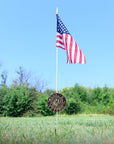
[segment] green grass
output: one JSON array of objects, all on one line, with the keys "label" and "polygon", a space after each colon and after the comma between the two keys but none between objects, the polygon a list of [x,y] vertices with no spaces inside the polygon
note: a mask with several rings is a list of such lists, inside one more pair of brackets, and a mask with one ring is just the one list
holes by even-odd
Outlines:
[{"label": "green grass", "polygon": [[63,116],[65,117],[60,116],[58,120],[59,122],[58,128],[56,131],[56,117],[47,117],[27,118],[0,118],[0,144],[113,144],[114,142],[114,116]]}]

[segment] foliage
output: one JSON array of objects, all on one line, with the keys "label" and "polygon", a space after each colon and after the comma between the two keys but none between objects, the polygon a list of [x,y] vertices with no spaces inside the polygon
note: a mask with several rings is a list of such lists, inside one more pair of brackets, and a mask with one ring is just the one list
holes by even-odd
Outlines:
[{"label": "foliage", "polygon": [[16,116],[14,117],[20,116],[26,111],[30,109],[31,107],[31,100],[32,100],[30,96],[29,98],[29,91],[28,87],[22,86],[14,86],[13,88],[9,89],[9,90],[6,95],[5,95],[3,100],[4,102],[4,107],[3,105],[4,111],[3,115],[4,114],[6,116]]},{"label": "foliage", "polygon": [[114,102],[114,90],[113,88],[109,88],[106,86],[102,88],[98,87],[93,89],[82,87],[84,86],[79,86],[77,83],[74,87],[70,88],[65,88],[61,91],[60,92],[65,96],[67,101],[67,105],[64,111],[63,112],[68,114],[79,113],[105,113],[114,114],[114,106],[113,108]]},{"label": "foliage", "polygon": [[[7,81],[8,75],[7,71],[3,71],[0,75],[0,116],[16,116],[14,117],[21,116],[30,116],[45,115],[43,116],[53,115],[54,113],[50,111],[47,105],[47,100],[49,96],[56,92],[55,90],[47,88],[43,93],[43,90],[45,86],[45,84],[43,80],[42,82],[39,78],[35,77],[35,79],[31,76],[31,72],[27,72],[21,65],[16,71],[17,76],[13,81],[13,83],[9,86],[7,85]],[[107,114],[114,115],[114,88],[110,88],[105,85],[104,87],[100,88],[101,87],[90,88],[82,86],[76,83],[74,87],[68,87],[64,88],[60,91],[58,92],[61,93],[66,99],[66,105],[65,109],[61,112],[59,113],[64,114],[74,114],[83,113],[90,114],[88,113]]]},{"label": "foliage", "polygon": [[[9,88],[4,86],[0,87],[0,115],[9,116],[16,116],[14,117],[21,116],[33,116],[42,115],[46,116],[55,114],[48,108],[47,103],[48,98],[51,94],[55,93],[55,91],[51,89],[47,89],[42,93],[37,91],[35,87],[29,87],[26,85],[13,85]],[[66,99],[66,105],[65,109],[61,112],[59,113],[64,114],[70,114],[85,113],[87,114],[94,113],[103,114],[101,113],[114,115],[114,88],[109,88],[106,86],[102,88],[98,87],[93,89],[84,87],[77,84],[73,87],[67,88],[65,88],[58,92],[61,93]]]},{"label": "foliage", "polygon": [[81,111],[80,102],[79,102],[72,98],[70,98],[67,103],[66,110],[66,114],[76,114]]},{"label": "foliage", "polygon": [[1,75],[2,81],[1,79],[1,84],[0,85],[4,87],[6,87],[7,77],[7,71],[3,71]]},{"label": "foliage", "polygon": [[1,87],[0,90],[0,114],[3,114],[4,108],[3,110],[4,102],[3,100],[5,95],[7,94],[8,88],[4,87]]},{"label": "foliage", "polygon": [[48,107],[47,102],[49,96],[47,95],[41,95],[38,99],[38,109],[39,113],[45,116],[48,116],[56,114],[55,113],[51,111]]},{"label": "foliage", "polygon": [[76,96],[77,94],[78,99],[83,102],[86,102],[87,100],[87,93],[86,89],[82,86],[80,86],[77,84],[76,84],[73,89],[73,90],[75,94]]},{"label": "foliage", "polygon": [[45,94],[49,96],[55,93],[56,93],[56,91],[51,89],[47,89],[44,91],[44,95]]},{"label": "foliage", "polygon": [[13,81],[14,85],[18,85],[23,86],[21,85],[29,86],[30,85],[29,81],[30,75],[30,73],[27,73],[21,65],[19,68],[20,69],[16,71],[16,72],[18,76],[18,78]]}]

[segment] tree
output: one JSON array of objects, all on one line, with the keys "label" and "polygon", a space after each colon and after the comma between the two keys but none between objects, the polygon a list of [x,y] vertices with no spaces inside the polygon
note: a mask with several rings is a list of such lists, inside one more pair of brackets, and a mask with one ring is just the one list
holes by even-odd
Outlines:
[{"label": "tree", "polygon": [[7,71],[3,71],[1,75],[2,80],[1,81],[1,86],[5,87],[6,86],[7,78]]},{"label": "tree", "polygon": [[92,101],[91,101],[93,105],[96,105],[100,102],[102,102],[102,88],[98,87],[96,89],[95,87],[92,91],[92,96],[91,97]]},{"label": "tree", "polygon": [[42,92],[42,91],[45,87],[45,82],[40,80],[39,78],[35,77],[36,78],[32,77],[31,72],[27,72],[22,66],[20,66],[18,71],[17,69],[16,72],[18,75],[18,77],[14,80],[13,81],[13,85],[28,86],[33,88],[34,87],[37,91]]},{"label": "tree", "polygon": [[76,84],[73,89],[73,92],[74,98],[80,101],[80,100],[84,102],[87,102],[87,92],[86,88],[82,87],[84,86],[78,86],[80,85]]},{"label": "tree", "polygon": [[51,89],[49,89],[47,88],[44,92],[44,94],[47,94],[49,96],[55,93],[56,93],[56,91]]},{"label": "tree", "polygon": [[40,79],[36,77],[34,81],[32,80],[30,85],[31,87],[35,87],[37,91],[41,92],[45,89],[46,85],[46,83],[42,80],[40,80]]},{"label": "tree", "polygon": [[105,87],[103,87],[102,98],[102,102],[105,106],[106,105],[112,100],[112,95],[110,90],[106,85]]},{"label": "tree", "polygon": [[30,77],[30,72],[26,72],[22,66],[20,66],[18,71],[17,69],[16,72],[18,74],[18,78],[13,81],[14,85],[20,85],[20,86],[24,85],[29,86],[30,85],[29,81]]}]

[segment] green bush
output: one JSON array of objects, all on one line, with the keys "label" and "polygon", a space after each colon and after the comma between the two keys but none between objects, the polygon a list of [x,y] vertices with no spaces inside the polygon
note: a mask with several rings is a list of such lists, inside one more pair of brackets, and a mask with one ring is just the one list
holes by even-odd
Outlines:
[{"label": "green bush", "polygon": [[48,107],[47,102],[49,96],[47,95],[41,95],[38,99],[38,104],[37,102],[38,106],[38,109],[39,113],[45,116],[50,116],[55,114],[55,113],[51,111]]},{"label": "green bush", "polygon": [[8,89],[7,87],[1,87],[0,90],[0,115],[2,115],[4,110],[3,108],[4,104],[4,100],[3,102],[4,97],[7,93]]},{"label": "green bush", "polygon": [[25,112],[31,108],[31,97],[29,97],[29,91],[28,87],[24,86],[15,86],[13,87],[12,87],[4,97],[4,115],[7,116],[16,116],[14,117],[20,116]]},{"label": "green bush", "polygon": [[111,115],[114,115],[114,100],[111,100],[109,104],[108,102],[106,114],[107,113]]},{"label": "green bush", "polygon": [[73,89],[73,93],[75,93],[72,95],[76,96],[73,98],[79,98],[77,99],[83,102],[87,102],[87,92],[86,88],[82,87],[84,86],[78,86],[80,85],[76,84]]},{"label": "green bush", "polygon": [[80,112],[81,111],[80,102],[79,102],[72,98],[71,98],[67,101],[67,105],[65,109],[65,110],[67,114],[76,114]]}]

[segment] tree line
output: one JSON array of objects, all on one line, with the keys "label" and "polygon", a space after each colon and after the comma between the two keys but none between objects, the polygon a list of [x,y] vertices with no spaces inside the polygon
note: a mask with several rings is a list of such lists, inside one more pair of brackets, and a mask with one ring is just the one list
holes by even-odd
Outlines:
[{"label": "tree line", "polygon": [[[44,90],[46,91],[42,91],[44,84],[42,84],[38,80],[38,83],[31,84],[29,79],[30,77],[29,73],[25,73],[24,69],[20,66],[18,71],[16,71],[16,72],[18,76],[9,87],[6,83],[7,79],[7,73],[2,73],[1,75],[2,81],[1,79],[0,92],[0,115],[3,116],[11,116],[15,117],[26,116],[37,116],[41,115],[46,116],[54,115],[55,113],[49,110],[48,106],[47,105],[47,101],[50,95],[56,92],[54,91],[56,90],[48,89]],[[113,115],[114,113],[114,88],[110,88],[106,86],[102,88],[98,87],[92,89],[87,87],[81,86],[77,83],[74,87],[64,88],[63,89],[59,91],[66,99],[66,104],[67,102],[65,109],[61,112],[59,113],[64,114],[68,114],[68,115],[80,113],[84,113],[88,114],[90,113],[105,114],[109,114]]]}]

